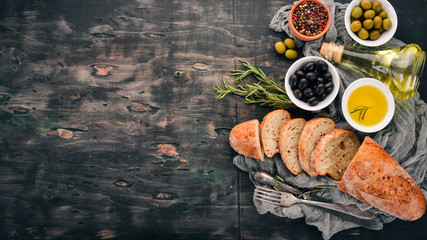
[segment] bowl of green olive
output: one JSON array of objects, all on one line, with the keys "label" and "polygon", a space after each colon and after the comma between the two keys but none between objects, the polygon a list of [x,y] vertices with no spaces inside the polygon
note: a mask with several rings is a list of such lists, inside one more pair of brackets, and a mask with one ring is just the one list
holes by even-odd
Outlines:
[{"label": "bowl of green olive", "polygon": [[382,45],[388,42],[394,35],[396,31],[398,22],[397,15],[392,5],[386,0],[353,0],[348,6],[345,13],[345,27],[351,38],[360,44],[369,47],[374,47]]}]

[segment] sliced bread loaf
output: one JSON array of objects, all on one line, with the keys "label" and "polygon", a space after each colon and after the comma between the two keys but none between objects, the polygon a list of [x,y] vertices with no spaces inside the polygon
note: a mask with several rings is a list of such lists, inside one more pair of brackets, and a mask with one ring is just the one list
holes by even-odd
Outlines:
[{"label": "sliced bread loaf", "polygon": [[348,130],[342,129],[334,129],[331,133],[327,134],[320,139],[312,153],[310,161],[311,169],[314,169],[318,175],[324,175],[329,174],[334,180],[340,180],[345,171],[358,150],[360,146],[360,142],[357,136],[354,132]]},{"label": "sliced bread loaf", "polygon": [[279,149],[281,157],[285,165],[294,175],[298,175],[303,172],[303,170],[299,162],[298,155],[298,146],[301,134],[307,121],[302,118],[296,118],[288,121],[282,128],[280,132],[279,141]]},{"label": "sliced bread loaf", "polygon": [[260,130],[261,134],[261,142],[265,155],[271,158],[277,153],[279,153],[279,139],[280,131],[282,127],[285,123],[291,119],[290,113],[285,110],[276,110],[267,114],[264,118],[261,124]]},{"label": "sliced bread loaf", "polygon": [[308,121],[305,126],[301,135],[298,146],[299,150],[298,155],[300,164],[302,168],[305,172],[311,176],[317,176],[317,172],[313,169],[311,169],[310,163],[310,159],[312,152],[316,146],[319,140],[325,135],[331,132],[335,129],[336,125],[335,125],[334,121],[328,118],[315,118]]},{"label": "sliced bread loaf", "polygon": [[416,220],[425,214],[427,204],[424,194],[412,178],[399,164],[396,160],[392,157],[378,144],[373,139],[366,137],[352,161],[348,167],[338,185],[338,189],[384,212],[391,214],[403,220],[409,221]]},{"label": "sliced bread loaf", "polygon": [[265,157],[261,146],[260,137],[260,125],[259,120],[256,119],[244,122],[237,125],[231,130],[229,139],[231,147],[237,152],[244,155],[263,161]]}]

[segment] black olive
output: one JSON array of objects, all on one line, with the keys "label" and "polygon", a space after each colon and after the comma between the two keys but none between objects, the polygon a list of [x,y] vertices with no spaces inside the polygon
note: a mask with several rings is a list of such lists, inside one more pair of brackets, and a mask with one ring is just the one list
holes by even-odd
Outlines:
[{"label": "black olive", "polygon": [[325,85],[323,84],[318,84],[316,88],[315,87],[315,92],[317,96],[321,96],[325,91]]},{"label": "black olive", "polygon": [[308,85],[308,80],[305,78],[301,78],[298,84],[298,88],[302,90],[303,89],[307,87]]},{"label": "black olive", "polygon": [[317,79],[317,75],[313,72],[309,72],[305,74],[305,78],[311,83],[315,82]]},{"label": "black olive", "polygon": [[325,82],[323,77],[318,77],[317,79],[317,83],[320,84],[324,84]]},{"label": "black olive", "polygon": [[323,62],[325,61],[320,60],[316,62],[316,66],[319,73],[326,73],[328,71],[328,67],[327,63]]},{"label": "black olive", "polygon": [[323,93],[319,98],[320,101],[322,101],[329,95],[327,93]]},{"label": "black olive", "polygon": [[332,81],[332,76],[330,72],[327,72],[323,74],[323,79],[324,77],[325,82],[329,82]]},{"label": "black olive", "polygon": [[319,99],[317,97],[313,97],[309,99],[308,99],[307,103],[311,106],[314,106],[318,104],[319,103]]},{"label": "black olive", "polygon": [[307,72],[311,72],[315,71],[316,67],[315,63],[313,62],[310,62],[306,63],[303,67],[303,71],[307,73]]},{"label": "black olive", "polygon": [[296,71],[295,74],[298,78],[299,79],[303,78],[305,75],[303,71],[299,70],[300,71]]},{"label": "black olive", "polygon": [[298,77],[294,74],[290,76],[289,81],[289,85],[292,87],[290,88],[295,88],[297,85],[298,81]]},{"label": "black olive", "polygon": [[313,89],[309,88],[305,88],[303,91],[305,97],[306,96],[308,98],[310,98],[314,96],[314,92]]},{"label": "black olive", "polygon": [[303,95],[301,91],[302,90],[296,89],[293,91],[293,93],[296,98],[301,100],[303,97]]},{"label": "black olive", "polygon": [[334,86],[333,82],[329,82],[325,84],[325,86],[326,90],[325,88],[326,93],[331,93],[333,91],[334,87]]}]

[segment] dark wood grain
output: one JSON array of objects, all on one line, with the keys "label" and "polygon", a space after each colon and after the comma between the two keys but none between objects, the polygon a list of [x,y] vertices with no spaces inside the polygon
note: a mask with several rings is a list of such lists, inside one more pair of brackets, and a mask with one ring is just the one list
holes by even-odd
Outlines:
[{"label": "dark wood grain", "polygon": [[[244,104],[240,98],[230,96],[218,102],[212,87],[233,69],[240,68],[239,59],[246,59],[260,67],[271,77],[281,79],[292,62],[277,55],[272,45],[287,36],[269,30],[268,25],[274,13],[283,5],[292,1],[221,0],[217,1],[156,1],[152,0],[130,1],[45,1],[5,0],[0,3],[0,176],[0,239],[304,239],[322,239],[316,228],[306,225],[303,219],[293,220],[258,214],[252,203],[253,187],[246,174],[234,167],[231,160],[235,154],[228,144],[228,131],[239,122],[264,116],[271,108]],[[426,33],[412,29],[426,29],[425,12],[427,2],[420,0],[407,2],[391,0],[399,16],[399,25],[396,37],[406,42],[415,42],[427,50]],[[393,221],[380,231],[353,229],[336,234],[332,239],[403,239],[422,239],[427,217],[414,222]],[[427,100],[427,86],[424,75],[420,90],[423,99]]]}]

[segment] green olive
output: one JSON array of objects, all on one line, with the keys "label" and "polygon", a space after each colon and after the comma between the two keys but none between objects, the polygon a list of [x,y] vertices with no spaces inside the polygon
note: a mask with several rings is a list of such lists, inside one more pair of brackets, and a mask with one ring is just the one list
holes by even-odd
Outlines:
[{"label": "green olive", "polygon": [[356,7],[352,10],[351,14],[351,18],[352,17],[356,19],[360,18],[362,16],[363,12],[362,8],[358,7]]},{"label": "green olive", "polygon": [[361,8],[365,10],[367,10],[371,9],[372,6],[370,1],[368,0],[363,0],[361,3]]},{"label": "green olive", "polygon": [[372,4],[372,8],[377,14],[381,12],[382,8],[382,3],[378,1],[376,1]]},{"label": "green olive", "polygon": [[352,32],[357,32],[361,29],[362,25],[360,21],[358,20],[354,21],[351,25],[350,28]]},{"label": "green olive", "polygon": [[296,46],[296,44],[294,40],[290,38],[286,38],[284,41],[284,43],[286,47],[286,48],[290,49],[294,49]]},{"label": "green olive", "polygon": [[379,30],[380,33],[383,33],[385,31],[383,27],[382,26]]},{"label": "green olive", "polygon": [[374,30],[370,32],[369,36],[370,40],[375,40],[379,38],[380,34],[381,33],[377,30]]},{"label": "green olive", "polygon": [[379,16],[383,19],[387,18],[388,16],[387,12],[383,10],[377,15]]},{"label": "green olive", "polygon": [[383,25],[384,30],[389,30],[392,26],[392,21],[389,19],[387,18],[383,20],[383,22],[382,27]]},{"label": "green olive", "polygon": [[376,16],[373,20],[375,30],[376,29],[380,29],[382,26],[382,22],[383,22],[381,17],[380,16]]},{"label": "green olive", "polygon": [[369,33],[366,29],[362,28],[358,31],[357,36],[358,34],[359,38],[361,38],[363,40],[367,39],[369,37]]},{"label": "green olive", "polygon": [[289,50],[286,50],[285,54],[286,58],[291,59],[295,59],[297,57],[297,53],[296,51],[292,49],[287,49]]},{"label": "green olive", "polygon": [[276,50],[278,54],[284,54],[286,50],[285,44],[282,42],[276,42],[275,46],[275,50]]},{"label": "green olive", "polygon": [[364,18],[367,19],[373,19],[375,16],[376,15],[374,10],[368,10],[364,12]]},{"label": "green olive", "polygon": [[371,30],[369,29],[373,28],[374,24],[373,20],[369,19],[367,19],[363,22],[363,27],[367,30]]}]

